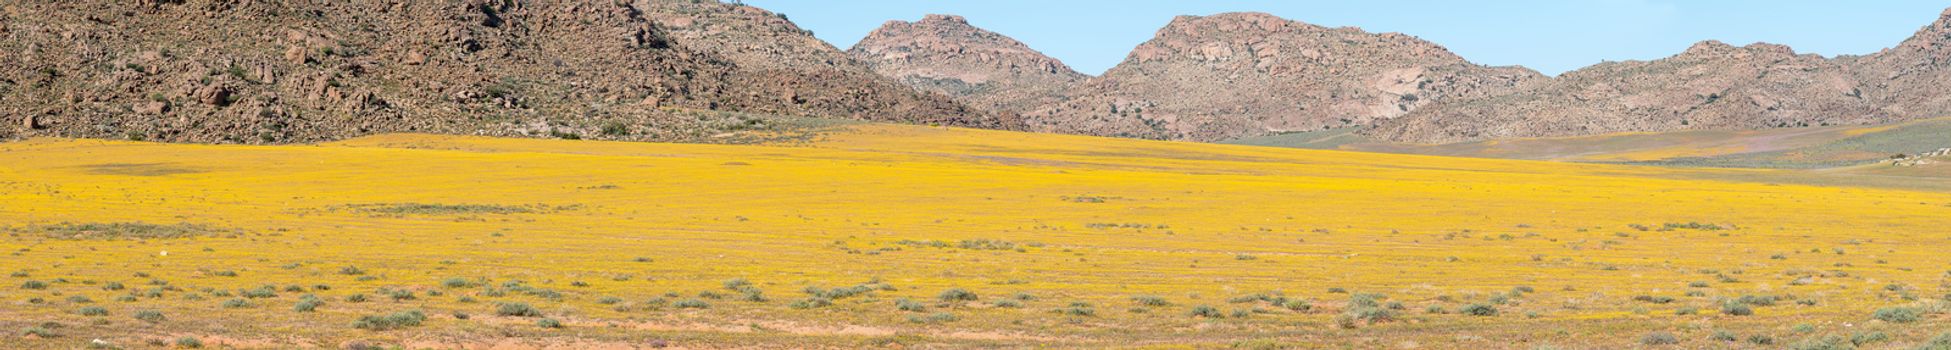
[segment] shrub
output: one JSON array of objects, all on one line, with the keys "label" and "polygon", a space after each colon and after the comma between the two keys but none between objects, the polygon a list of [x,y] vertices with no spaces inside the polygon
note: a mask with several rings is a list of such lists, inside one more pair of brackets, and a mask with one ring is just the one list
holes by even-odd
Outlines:
[{"label": "shrub", "polygon": [[96,306],[90,306],[88,307],[84,307],[77,309],[76,313],[85,316],[105,316],[110,313],[105,308]]},{"label": "shrub", "polygon": [[1920,309],[1908,307],[1887,307],[1876,310],[1871,317],[1877,320],[1894,323],[1909,323],[1917,321],[1921,318],[1922,314]]},{"label": "shrub", "polygon": [[1474,316],[1493,316],[1497,315],[1498,311],[1494,306],[1486,304],[1469,304],[1458,309],[1459,313]]},{"label": "shrub", "polygon": [[1171,305],[1168,301],[1161,297],[1152,295],[1140,295],[1131,297],[1133,301],[1140,305],[1146,306],[1161,307]]},{"label": "shrub", "polygon": [[1683,316],[1688,315],[1694,315],[1698,313],[1698,309],[1694,307],[1683,307],[1676,310],[1674,314]]},{"label": "shrub", "polygon": [[1716,330],[1709,338],[1713,340],[1727,342],[1731,342],[1739,340],[1738,336],[1734,333],[1724,330]]},{"label": "shrub", "polygon": [[156,310],[139,310],[133,314],[133,318],[143,321],[153,323],[160,322],[166,319],[165,315]]},{"label": "shrub", "polygon": [[1818,338],[1807,339],[1792,345],[1788,348],[1796,350],[1839,350],[1854,349],[1853,345],[1848,343],[1847,340],[1839,336],[1832,335]]},{"label": "shrub", "polygon": [[199,339],[192,337],[185,336],[187,337],[182,337],[175,340],[175,345],[179,347],[186,348],[198,348],[202,347],[202,343]]},{"label": "shrub", "polygon": [[562,328],[563,326],[561,322],[557,320],[549,318],[543,318],[536,321],[538,327],[544,328],[548,328],[552,329],[557,328]]},{"label": "shrub", "polygon": [[108,282],[103,285],[103,290],[113,291],[117,291],[122,290],[126,288],[122,283],[118,282]]},{"label": "shrub", "polygon": [[293,310],[297,312],[314,312],[317,308],[323,304],[323,301],[314,297],[308,296],[301,300],[293,306]]},{"label": "shrub", "polygon": [[[993,306],[1000,308],[1019,308],[1023,307],[1023,303],[1017,300],[1008,299],[1004,299],[993,302]],[[1141,308],[1136,310],[1142,310]]]},{"label": "shrub", "polygon": [[1943,333],[1933,338],[1929,341],[1919,346],[1916,350],[1951,350],[1951,333]]},{"label": "shrub", "polygon": [[69,303],[82,304],[89,303],[93,303],[93,300],[85,296],[81,295],[70,296],[70,297],[66,299]]},{"label": "shrub", "polygon": [[371,315],[363,316],[353,324],[354,328],[378,331],[390,330],[418,326],[426,320],[426,315],[418,310],[410,310],[383,315]]},{"label": "shrub", "polygon": [[338,272],[339,274],[348,275],[364,275],[365,271],[355,266],[346,266],[341,268]]},{"label": "shrub", "polygon": [[921,303],[905,298],[901,298],[894,301],[899,311],[922,312],[926,310],[926,306]]},{"label": "shrub", "polygon": [[743,291],[747,288],[751,288],[752,284],[744,278],[733,278],[727,280],[722,283],[725,288],[734,291]]},{"label": "shrub", "polygon": [[1638,301],[1657,304],[1665,304],[1674,302],[1677,299],[1666,296],[1659,296],[1641,295],[1631,298],[1635,301]]},{"label": "shrub", "polygon": [[240,295],[246,298],[272,298],[276,297],[276,292],[274,286],[267,285],[252,289],[240,291]]},{"label": "shrub", "polygon": [[952,288],[942,292],[938,295],[938,299],[944,302],[974,301],[979,299],[978,295],[972,292],[958,288]]},{"label": "shrub", "polygon": [[1698,288],[1706,288],[1710,286],[1708,282],[1704,281],[1695,281],[1688,284],[1689,287]]},{"label": "shrub", "polygon": [[789,304],[789,307],[797,309],[807,309],[824,307],[832,305],[831,299],[816,296],[798,300],[797,300]]},{"label": "shrub", "polygon": [[1854,345],[1859,346],[1875,343],[1885,342],[1890,340],[1890,336],[1883,332],[1871,331],[1873,332],[1855,334],[1850,338],[1850,342]]},{"label": "shrub", "polygon": [[1292,300],[1288,300],[1278,306],[1280,306],[1293,311],[1300,312],[1306,312],[1312,310],[1313,307],[1311,303],[1305,300],[1294,299]]},{"label": "shrub", "polygon": [[515,302],[498,303],[496,311],[496,315],[502,316],[525,317],[539,317],[543,315],[539,310],[525,303]]},{"label": "shrub", "polygon": [[1770,345],[1775,343],[1774,338],[1770,336],[1761,334],[1756,334],[1747,338],[1747,341],[1752,344],[1761,345]]},{"label": "shrub", "polygon": [[229,299],[222,303],[222,307],[229,308],[241,308],[250,307],[251,305],[247,300],[241,299]]},{"label": "shrub", "polygon": [[1189,314],[1194,317],[1213,318],[1213,319],[1224,318],[1224,315],[1216,308],[1206,305],[1199,305],[1192,308]]},{"label": "shrub", "polygon": [[1426,313],[1435,314],[1445,314],[1449,312],[1442,306],[1440,305],[1431,305],[1425,308]]},{"label": "shrub", "polygon": [[22,331],[22,335],[30,335],[41,338],[54,338],[59,336],[58,334],[44,327],[29,327]]},{"label": "shrub", "polygon": [[682,309],[688,308],[697,309],[705,309],[710,307],[709,304],[701,300],[695,299],[688,299],[680,301],[673,304],[674,307]]},{"label": "shrub", "polygon": [[1655,332],[1644,335],[1640,340],[1641,343],[1645,345],[1669,345],[1678,344],[1679,340],[1677,336],[1671,333],[1665,332]]},{"label": "shrub", "polygon": [[354,294],[346,297],[346,302],[358,303],[367,301],[368,299],[365,294]]},{"label": "shrub", "polygon": [[411,290],[401,289],[393,290],[381,292],[395,301],[414,300],[415,296]]},{"label": "shrub", "polygon": [[30,280],[22,283],[21,287],[22,289],[35,290],[40,290],[48,288],[49,284],[47,282],[36,280]]},{"label": "shrub", "polygon": [[450,288],[461,288],[470,287],[474,284],[465,278],[455,277],[445,279],[441,282],[442,286]]},{"label": "shrub", "polygon": [[1354,320],[1365,321],[1370,323],[1374,323],[1392,321],[1395,319],[1395,313],[1390,310],[1376,307],[1357,307],[1347,311],[1344,315]]},{"label": "shrub", "polygon": [[601,298],[596,301],[600,304],[607,305],[612,305],[620,303],[622,300],[621,298],[612,296],[606,296]]},{"label": "shrub", "polygon": [[1749,316],[1755,314],[1751,307],[1746,304],[1737,302],[1730,302],[1723,305],[1721,309],[1721,314],[1736,316]]}]

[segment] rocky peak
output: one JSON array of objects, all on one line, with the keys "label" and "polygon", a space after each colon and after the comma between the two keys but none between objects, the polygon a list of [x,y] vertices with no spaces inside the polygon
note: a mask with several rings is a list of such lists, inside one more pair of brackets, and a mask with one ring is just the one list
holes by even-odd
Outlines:
[{"label": "rocky peak", "polygon": [[973,26],[962,16],[931,14],[916,22],[889,21],[863,39],[847,52],[852,58],[869,66],[876,72],[905,82],[919,89],[945,94],[975,105],[1010,110],[1030,100],[1042,97],[1085,77],[1058,60],[1047,56],[1012,38]]},{"label": "rocky peak", "polygon": [[1458,96],[1469,96],[1511,89],[1544,76],[1528,69],[1483,67],[1466,61],[1444,48],[1412,36],[1393,33],[1376,34],[1350,27],[1328,28],[1261,13],[1245,12],[1198,16],[1180,16],[1158,31],[1155,37],[1134,49],[1121,64],[1024,117],[1050,130],[1091,134],[1208,141],[1283,132],[1366,125],[1376,120],[1391,118],[1431,103]]}]

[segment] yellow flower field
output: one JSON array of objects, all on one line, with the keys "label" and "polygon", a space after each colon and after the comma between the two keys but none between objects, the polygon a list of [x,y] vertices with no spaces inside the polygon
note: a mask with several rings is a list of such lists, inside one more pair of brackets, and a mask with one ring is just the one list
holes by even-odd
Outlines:
[{"label": "yellow flower field", "polygon": [[1951,328],[1951,193],[1894,186],[1806,185],[1791,171],[1663,168],[1282,149],[888,125],[854,125],[807,143],[760,146],[635,143],[388,134],[322,145],[226,146],[46,139],[0,144],[0,279],[0,348],[83,348],[96,339],[117,348],[218,347],[592,348],[1161,347],[1504,349],[1664,348],[1773,348],[1827,342],[1873,348],[1914,349]]}]

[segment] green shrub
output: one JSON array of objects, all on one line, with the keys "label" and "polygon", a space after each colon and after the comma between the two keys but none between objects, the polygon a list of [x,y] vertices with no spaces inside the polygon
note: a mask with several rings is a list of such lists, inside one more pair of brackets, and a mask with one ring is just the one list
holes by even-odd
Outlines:
[{"label": "green shrub", "polygon": [[203,345],[199,339],[192,337],[185,336],[177,339],[174,342],[177,347],[188,348],[201,348]]},{"label": "green shrub", "polygon": [[1665,332],[1655,332],[1644,335],[1640,340],[1641,343],[1645,345],[1669,345],[1678,344],[1679,340],[1677,336],[1671,333]]},{"label": "green shrub", "polygon": [[921,303],[905,298],[901,298],[894,301],[899,311],[922,312],[928,308]]},{"label": "green shrub", "polygon": [[1933,338],[1929,341],[1919,346],[1916,350],[1951,350],[1951,333],[1943,333]]},{"label": "green shrub", "polygon": [[942,292],[938,295],[938,299],[945,302],[975,301],[979,299],[978,295],[972,292],[958,288],[952,288]]},{"label": "green shrub", "polygon": [[1151,295],[1140,295],[1131,297],[1133,301],[1140,305],[1158,307],[1169,306],[1170,304],[1167,300],[1162,297]]},{"label": "green shrub", "polygon": [[22,331],[22,335],[30,335],[41,338],[55,338],[60,335],[44,327],[28,327]]},{"label": "green shrub", "polygon": [[108,310],[102,307],[94,306],[87,307],[84,307],[77,309],[76,313],[85,316],[105,316],[109,314]]},{"label": "green shrub", "polygon": [[1189,314],[1194,317],[1213,318],[1213,319],[1224,318],[1224,315],[1216,308],[1206,305],[1199,305],[1192,308]]},{"label": "green shrub", "polygon": [[705,309],[710,307],[710,305],[704,301],[696,299],[688,299],[680,301],[673,304],[674,307],[682,309],[690,308],[693,309]]},{"label": "green shrub", "polygon": [[272,298],[276,297],[276,293],[275,286],[267,285],[252,289],[240,291],[240,295],[246,298]]},{"label": "green shrub", "polygon": [[133,318],[143,321],[153,323],[160,322],[166,319],[165,315],[156,310],[139,310],[133,314]]},{"label": "green shrub", "polygon": [[122,283],[118,282],[107,282],[101,287],[105,290],[112,291],[117,291],[124,290],[126,287]]},{"label": "green shrub", "polygon": [[354,328],[378,331],[390,330],[418,326],[426,320],[426,315],[418,310],[410,310],[383,315],[371,315],[363,316],[353,324]]},{"label": "green shrub", "polygon": [[796,300],[788,305],[789,307],[797,309],[807,309],[824,307],[832,305],[831,299],[816,296],[798,300]]},{"label": "green shrub", "polygon": [[1890,336],[1883,332],[1874,331],[1866,333],[1859,333],[1854,335],[1850,338],[1850,342],[1854,345],[1859,346],[1876,343],[1885,342],[1890,340]]},{"label": "green shrub", "polygon": [[1486,304],[1471,304],[1459,308],[1458,312],[1462,314],[1474,316],[1494,316],[1498,314],[1498,310],[1494,306]]},{"label": "green shrub", "polygon": [[1918,321],[1922,315],[1922,311],[1916,308],[1908,307],[1887,307],[1876,310],[1871,317],[1877,320],[1894,323],[1909,323]]},{"label": "green shrub", "polygon": [[337,273],[344,275],[361,275],[365,274],[365,271],[355,266],[345,266],[340,269]]},{"label": "green shrub", "polygon": [[1756,334],[1747,338],[1747,341],[1752,344],[1761,345],[1771,345],[1775,343],[1774,338],[1770,336],[1761,334]]},{"label": "green shrub", "polygon": [[368,299],[365,294],[354,294],[347,297],[346,298],[346,302],[357,303],[368,301]]},{"label": "green shrub", "polygon": [[1297,299],[1292,299],[1284,302],[1279,305],[1280,306],[1287,309],[1298,312],[1307,312],[1312,310],[1313,306],[1311,303],[1305,300]]},{"label": "green shrub", "polygon": [[993,306],[1000,308],[1019,308],[1023,307],[1023,303],[1021,301],[1010,299],[1004,299],[993,302]]},{"label": "green shrub", "polygon": [[225,308],[244,308],[252,306],[247,300],[241,299],[228,299],[220,305]]},{"label": "green shrub", "polygon": [[496,315],[502,316],[525,317],[541,317],[542,313],[537,309],[525,303],[515,302],[509,302],[507,303],[498,303],[496,311]]},{"label": "green shrub", "polygon": [[442,286],[450,288],[464,288],[473,286],[475,284],[468,279],[457,277],[446,278],[441,282]]},{"label": "green shrub", "polygon": [[1739,336],[1732,332],[1724,330],[1716,330],[1709,338],[1713,340],[1727,342],[1733,342],[1739,340]]},{"label": "green shrub", "polygon": [[544,328],[548,328],[552,329],[557,328],[562,328],[563,326],[561,322],[557,320],[549,318],[543,318],[536,321],[538,327]]},{"label": "green shrub", "polygon": [[307,295],[301,299],[298,303],[294,304],[293,310],[297,312],[314,312],[318,307],[323,305],[323,301],[314,296]]},{"label": "green shrub", "polygon": [[22,289],[35,290],[41,290],[46,289],[50,286],[47,282],[36,280],[30,280],[22,283],[21,287]]},{"label": "green shrub", "polygon": [[1737,302],[1730,302],[1724,304],[1721,309],[1721,314],[1736,316],[1749,316],[1755,314],[1751,307],[1746,304]]}]

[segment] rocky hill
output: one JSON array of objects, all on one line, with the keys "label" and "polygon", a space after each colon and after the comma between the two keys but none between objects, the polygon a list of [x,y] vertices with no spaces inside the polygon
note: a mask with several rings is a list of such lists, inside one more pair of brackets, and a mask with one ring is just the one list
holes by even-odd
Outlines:
[{"label": "rocky hill", "polygon": [[1440,143],[1516,137],[1569,136],[1634,131],[1666,131],[1696,129],[1750,129],[1855,124],[1877,121],[1874,105],[1846,60],[1833,60],[1811,54],[1797,54],[1785,45],[1759,44],[1738,47],[1706,40],[1677,55],[1653,61],[1610,62],[1583,68],[1508,94],[1455,100],[1412,112],[1402,118],[1386,121],[1365,131],[1376,137],[1399,142]]},{"label": "rocky hill", "polygon": [[889,21],[851,48],[847,53],[880,74],[895,78],[919,89],[952,96],[971,106],[1003,111],[1019,112],[1088,77],[1073,70],[1058,60],[1047,56],[1011,38],[972,26],[963,17],[948,15],[928,15],[918,22]]},{"label": "rocky hill", "polygon": [[764,127],[763,119],[726,120],[712,111],[735,111],[1004,128],[1016,127],[1014,121],[960,105],[943,96],[919,92],[870,72],[779,16],[753,7],[708,1],[669,0],[624,2],[451,0],[423,2],[268,0],[17,1],[0,7],[0,115],[7,120],[0,137],[47,136],[122,138],[187,142],[252,143],[310,142],[380,132],[426,132],[486,135],[666,139]]},{"label": "rocky hill", "polygon": [[1396,117],[1427,105],[1451,99],[1495,95],[1545,78],[1537,72],[1518,67],[1485,67],[1468,62],[1442,47],[1408,35],[1392,33],[1374,34],[1355,28],[1328,28],[1284,19],[1264,13],[1228,13],[1214,16],[1180,16],[1128,55],[1125,61],[1103,74],[1065,91],[1051,102],[1027,111],[1023,117],[1036,129],[1085,134],[1207,141],[1284,132],[1353,126]]},{"label": "rocky hill", "polygon": [[1938,19],[1895,47],[1864,57],[1858,61],[1860,77],[1865,84],[1876,90],[1875,99],[1886,115],[1907,118],[1919,118],[1951,115],[1951,77],[1951,8],[1941,13]]},{"label": "rocky hill", "polygon": [[1762,44],[1735,47],[1713,41],[1703,42],[1675,56],[1652,61],[1610,62],[1569,72],[1542,84],[1504,94],[1461,99],[1419,110],[1364,131],[1372,137],[1396,142],[1435,143],[1518,137],[1587,135],[1627,131],[1730,130],[1885,123],[1951,115],[1951,74],[1951,10],[1947,10],[1939,19],[1897,46],[1868,56],[1828,58],[1810,54],[1797,54],[1782,45]]}]

